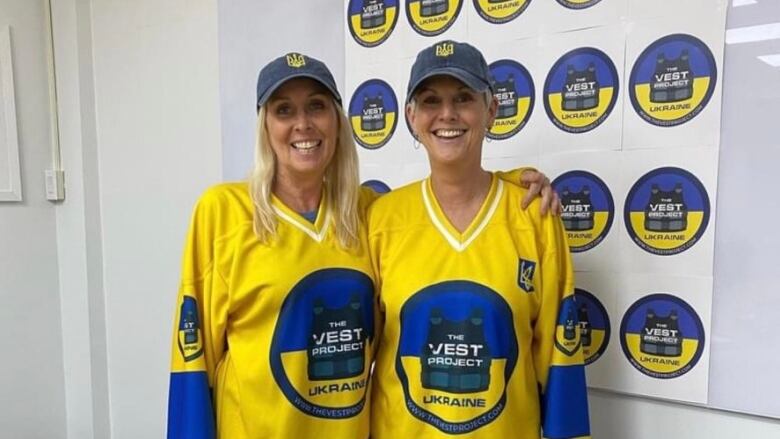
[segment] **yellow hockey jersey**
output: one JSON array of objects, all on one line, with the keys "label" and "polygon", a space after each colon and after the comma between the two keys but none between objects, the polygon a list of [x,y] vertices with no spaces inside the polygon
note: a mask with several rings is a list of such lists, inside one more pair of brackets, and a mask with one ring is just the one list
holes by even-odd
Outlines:
[{"label": "yellow hockey jersey", "polygon": [[558,438],[588,437],[589,431],[585,378],[573,294],[573,272],[563,229],[558,218],[540,216],[538,199],[525,212],[519,205],[525,190],[494,176],[486,200],[470,226],[461,234],[450,225],[426,180],[397,189],[374,202],[369,210],[369,244],[379,287],[379,305],[384,321],[373,379],[371,437],[375,439],[460,437],[538,439],[543,428],[545,437]]},{"label": "yellow hockey jersey", "polygon": [[[368,253],[365,230],[361,230],[362,242],[356,251],[345,251],[337,243],[324,196],[313,224],[274,198],[272,202],[278,217],[278,237],[265,244],[258,242],[252,228],[252,206],[246,183],[214,186],[201,197],[194,211],[184,253],[173,340],[167,437],[176,439],[225,438],[367,438],[369,432],[368,385],[376,337],[374,282]],[[361,191],[361,214],[375,195],[369,188]]]}]

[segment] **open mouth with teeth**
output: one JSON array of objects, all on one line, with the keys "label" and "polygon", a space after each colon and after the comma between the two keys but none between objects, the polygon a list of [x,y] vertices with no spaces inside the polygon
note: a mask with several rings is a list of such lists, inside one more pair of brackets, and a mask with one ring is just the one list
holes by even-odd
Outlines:
[{"label": "open mouth with teeth", "polygon": [[465,134],[466,130],[460,129],[439,129],[432,132],[436,137],[444,139],[451,139],[460,137]]},{"label": "open mouth with teeth", "polygon": [[291,143],[291,146],[298,151],[305,153],[310,152],[321,145],[322,141],[320,140],[307,140],[301,141]]}]

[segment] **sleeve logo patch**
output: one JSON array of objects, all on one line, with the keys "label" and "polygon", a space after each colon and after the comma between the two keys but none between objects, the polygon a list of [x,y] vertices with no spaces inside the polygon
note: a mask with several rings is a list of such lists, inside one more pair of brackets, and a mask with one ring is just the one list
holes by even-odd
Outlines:
[{"label": "sleeve logo patch", "polygon": [[200,328],[200,322],[198,314],[197,302],[194,298],[185,296],[181,305],[180,310],[178,330],[178,343],[179,349],[185,361],[191,361],[196,359],[203,354],[202,334]]},{"label": "sleeve logo patch", "polygon": [[578,311],[574,296],[569,296],[562,301],[557,324],[555,340],[555,345],[559,351],[568,356],[572,356],[577,352],[581,345],[581,328],[578,319]]},{"label": "sleeve logo patch", "polygon": [[535,271],[536,262],[529,261],[524,259],[519,259],[518,282],[518,286],[523,290],[528,293],[534,292],[533,279]]}]

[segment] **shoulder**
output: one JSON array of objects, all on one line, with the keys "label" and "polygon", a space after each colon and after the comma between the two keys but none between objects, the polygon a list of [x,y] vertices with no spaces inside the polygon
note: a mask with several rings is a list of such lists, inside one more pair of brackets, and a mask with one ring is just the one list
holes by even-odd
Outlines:
[{"label": "shoulder", "polygon": [[202,229],[208,229],[214,238],[229,233],[238,226],[252,222],[253,212],[252,203],[247,183],[243,182],[220,183],[207,189],[199,198],[195,206],[193,214],[193,224]]},{"label": "shoulder", "polygon": [[404,223],[408,223],[409,218],[415,215],[415,211],[422,208],[422,181],[415,181],[383,195],[374,201],[368,210],[369,228],[370,233],[381,228],[385,228],[393,224]]}]

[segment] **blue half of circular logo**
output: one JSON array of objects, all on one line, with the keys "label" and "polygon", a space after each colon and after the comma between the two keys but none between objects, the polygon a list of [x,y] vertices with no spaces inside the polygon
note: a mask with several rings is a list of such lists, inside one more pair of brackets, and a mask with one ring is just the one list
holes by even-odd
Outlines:
[{"label": "blue half of circular logo", "polygon": [[609,233],[614,217],[614,202],[610,191],[606,184],[597,176],[587,171],[576,170],[564,173],[555,179],[552,184],[561,199],[562,209],[561,218],[567,233],[568,243],[572,252],[583,252],[591,249],[598,245]]},{"label": "blue half of circular logo", "polygon": [[710,216],[710,204],[708,195],[704,186],[694,175],[687,171],[676,167],[662,167],[649,172],[641,177],[630,189],[624,206],[624,218],[628,233],[636,245],[649,253],[666,256],[678,254],[688,249],[698,242],[707,228]]},{"label": "blue half of circular logo", "polygon": [[398,0],[350,0],[347,9],[347,21],[350,32],[355,41],[362,46],[367,47],[375,47],[387,40],[394,30],[398,17],[400,9]]},{"label": "blue half of circular logo", "polygon": [[406,0],[406,13],[409,22],[414,31],[423,36],[433,36],[440,35],[452,26],[458,17],[462,6],[463,0]]},{"label": "blue half of circular logo", "polygon": [[654,42],[643,51],[635,62],[629,80],[629,92],[632,105],[639,116],[648,123],[662,127],[670,127],[680,125],[689,121],[698,115],[706,106],[712,97],[717,81],[717,68],[713,54],[706,44],[694,36],[683,34],[672,34],[664,37]]},{"label": "blue half of circular logo", "polygon": [[626,357],[632,366],[644,374],[654,378],[666,379],[679,377],[690,371],[698,362],[704,349],[705,335],[701,320],[693,308],[686,302],[678,297],[668,294],[653,294],[641,298],[628,309],[622,320],[620,330],[621,346]]},{"label": "blue half of circular logo", "polygon": [[379,180],[367,180],[360,185],[371,188],[372,190],[378,194],[384,194],[390,192],[391,188],[385,183]]},{"label": "blue half of circular logo", "polygon": [[491,63],[489,67],[493,79],[494,95],[498,102],[497,117],[486,135],[492,139],[507,139],[513,136],[523,129],[531,116],[535,100],[535,87],[530,74],[526,68],[517,62],[509,59],[503,59]]},{"label": "blue half of circular logo", "polygon": [[316,271],[306,276],[294,286],[283,302],[272,339],[270,365],[276,384],[290,403],[307,415],[324,418],[341,419],[358,415],[364,407],[372,359],[372,346],[374,342],[373,281],[365,274],[355,270],[334,268]]},{"label": "blue half of circular logo", "polygon": [[530,4],[532,0],[473,0],[473,4],[479,16],[490,23],[497,24],[503,24],[512,21],[525,11]]},{"label": "blue half of circular logo", "polygon": [[602,0],[555,0],[560,4],[565,7],[569,9],[579,10],[588,8],[594,6]]},{"label": "blue half of circular logo", "polygon": [[614,109],[619,91],[619,78],[614,64],[607,54],[598,49],[588,47],[575,49],[565,54],[553,65],[546,79],[544,89],[544,102],[546,113],[554,125],[564,131],[571,133],[583,133],[594,129],[604,122]]},{"label": "blue half of circular logo", "polygon": [[470,281],[447,281],[427,287],[414,294],[403,306],[400,313],[400,338],[396,358],[396,372],[403,387],[406,407],[414,417],[448,434],[468,433],[487,425],[500,415],[507,403],[506,388],[518,361],[518,348],[512,312],[508,304],[498,293],[487,287]]},{"label": "blue half of circular logo", "polygon": [[391,139],[397,125],[399,108],[396,96],[389,84],[380,79],[371,79],[360,84],[353,93],[348,108],[350,121],[354,138],[359,145],[367,149],[377,149],[382,147]]},{"label": "blue half of circular logo", "polygon": [[606,350],[610,340],[611,328],[609,317],[605,308],[598,298],[584,289],[576,288],[574,294],[576,298],[577,312],[580,334],[581,343],[583,350],[584,361],[586,365],[590,365],[599,359]]}]

